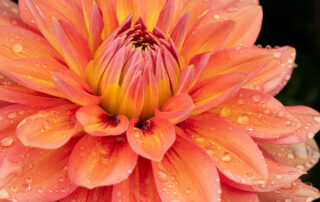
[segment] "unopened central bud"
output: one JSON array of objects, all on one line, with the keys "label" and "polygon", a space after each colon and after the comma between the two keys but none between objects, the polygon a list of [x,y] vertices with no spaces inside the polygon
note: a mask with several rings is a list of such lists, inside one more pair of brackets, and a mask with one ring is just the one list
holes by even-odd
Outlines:
[{"label": "unopened central bud", "polygon": [[170,40],[166,40],[165,36],[156,28],[151,33],[140,19],[131,27],[131,19],[129,18],[123,23],[119,29],[112,33],[110,35],[97,50],[95,60],[90,63],[87,69],[87,79],[90,85],[94,90],[96,94],[103,97],[101,105],[107,112],[116,115],[120,114],[131,118],[135,117],[144,120],[154,115],[154,111],[155,107],[161,107],[167,99],[174,95],[177,89],[180,78],[180,66],[179,57],[175,46]]}]

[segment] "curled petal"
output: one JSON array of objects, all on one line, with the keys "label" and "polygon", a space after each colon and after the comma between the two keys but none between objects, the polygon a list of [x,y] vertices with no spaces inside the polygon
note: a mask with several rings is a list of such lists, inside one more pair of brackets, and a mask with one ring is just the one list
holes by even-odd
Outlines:
[{"label": "curled petal", "polygon": [[70,104],[68,105],[61,105],[43,110],[40,110],[37,114],[27,117],[17,126],[16,135],[21,142],[26,146],[30,147],[34,147],[46,149],[55,149],[60,147],[69,141],[72,136],[78,132],[76,127],[75,112],[79,106]]},{"label": "curled petal", "polygon": [[293,182],[285,186],[284,186],[277,190],[271,192],[259,193],[258,194],[259,198],[261,202],[267,202],[281,200],[286,199],[284,200],[297,202],[301,201],[310,202],[319,198],[320,198],[320,194],[318,190],[315,188],[311,186],[307,185],[303,183],[299,180],[297,180]]},{"label": "curled petal", "polygon": [[240,88],[245,82],[247,78],[245,74],[241,73],[228,73],[230,74],[225,74],[213,77],[196,84],[191,90],[189,94],[192,98],[195,105],[194,113],[198,114],[211,108],[214,106],[219,104],[231,96],[240,89]]},{"label": "curled petal", "polygon": [[99,187],[91,190],[86,188],[80,187],[79,186],[76,190],[66,197],[60,200],[60,202],[72,202],[79,201],[83,202],[106,201],[111,201],[112,191],[112,186],[105,186],[103,187]]},{"label": "curled petal", "polygon": [[140,122],[135,118],[130,120],[130,124],[127,131],[127,135],[128,141],[133,150],[140,155],[146,158],[156,161],[161,161],[163,156],[172,145],[175,140],[175,131],[173,125],[167,120],[158,117],[154,117],[146,121]]},{"label": "curled petal", "polygon": [[39,58],[27,58],[14,61],[9,61],[0,63],[0,71],[11,79],[20,84],[28,88],[48,94],[55,96],[62,97],[61,93],[57,91],[53,79],[53,71],[67,69],[67,67],[56,61],[51,59]]},{"label": "curled petal", "polygon": [[256,193],[243,191],[229,186],[225,184],[221,183],[221,187],[222,193],[221,197],[223,202],[229,202],[244,201],[242,202],[248,201],[255,202],[259,202],[259,199],[257,194]]},{"label": "curled petal", "polygon": [[285,145],[277,145],[273,144],[259,143],[259,146],[263,148],[269,154],[278,162],[289,166],[308,170],[312,168],[319,160],[320,155],[319,150],[319,149],[315,140],[311,139],[297,144]]},{"label": "curled petal", "polygon": [[265,68],[244,86],[246,88],[259,90],[263,92],[267,93],[271,95],[275,95],[280,92],[289,80],[292,72],[295,65],[294,62],[296,54],[295,49],[291,47],[286,46],[284,47],[267,50],[275,56],[275,58]]},{"label": "curled petal", "polygon": [[221,192],[218,174],[213,161],[210,158],[204,151],[187,141],[180,138],[180,139],[176,141],[174,145],[166,154],[161,162],[152,162],[152,166],[156,185],[161,199],[164,201],[170,201],[174,200],[181,201],[190,201],[213,202],[219,201]]},{"label": "curled petal", "polygon": [[94,137],[90,135],[86,135],[77,143],[73,150],[69,160],[69,177],[74,184],[91,189],[100,186],[106,186],[118,183],[127,178],[136,166],[137,158],[138,157],[131,149],[124,137]]},{"label": "curled petal", "polygon": [[178,125],[177,134],[190,140],[208,153],[221,173],[233,181],[245,184],[257,184],[267,180],[267,168],[262,154],[255,142],[250,137],[246,132],[239,128],[212,114],[204,113],[197,116],[193,116]]},{"label": "curled petal", "polygon": [[116,116],[113,116],[107,113],[102,109],[98,106],[94,105],[90,106],[86,106],[81,108],[77,111],[76,116],[79,122],[84,126],[84,130],[88,133],[95,136],[102,136],[119,135],[123,133],[128,129],[129,123],[128,119],[124,116],[120,115]]},{"label": "curled petal", "polygon": [[246,89],[242,89],[232,98],[211,110],[214,113],[218,114],[226,120],[236,124],[247,131],[252,137],[259,141],[265,142],[280,138],[285,137],[289,134],[294,132],[300,125],[300,121],[289,112],[283,105],[270,95],[253,90]]},{"label": "curled petal", "polygon": [[179,94],[167,100],[165,104],[162,106],[161,111],[157,110],[156,111],[156,115],[154,116],[167,120],[173,124],[176,124],[183,121],[188,118],[192,111],[194,106],[193,103],[192,98],[187,94]]},{"label": "curled petal", "polygon": [[122,182],[118,184],[114,185],[112,197],[114,199],[111,201],[119,201],[132,202],[141,201],[144,199],[152,199],[153,202],[161,202],[154,180],[151,164],[149,160],[143,158],[139,158],[136,168],[133,172],[127,179]]},{"label": "curled petal", "polygon": [[1,198],[6,198],[10,200],[25,201],[55,201],[64,198],[76,189],[76,185],[72,184],[68,177],[68,169],[67,165],[70,153],[76,141],[70,141],[67,145],[55,150],[47,150],[28,148],[18,144],[14,149],[10,151],[6,158],[1,162],[0,169],[0,174]]},{"label": "curled petal", "polygon": [[1,26],[0,33],[0,61],[11,60],[15,60],[25,58],[41,58],[56,59],[61,60],[61,58],[58,54],[43,37],[28,30],[16,27],[6,26]]},{"label": "curled petal", "polygon": [[90,105],[99,104],[101,100],[101,97],[95,96],[85,80],[76,74],[68,70],[58,70],[53,73],[53,76],[55,85],[60,93],[61,93],[67,98],[71,101],[79,105],[85,106],[86,105]]}]

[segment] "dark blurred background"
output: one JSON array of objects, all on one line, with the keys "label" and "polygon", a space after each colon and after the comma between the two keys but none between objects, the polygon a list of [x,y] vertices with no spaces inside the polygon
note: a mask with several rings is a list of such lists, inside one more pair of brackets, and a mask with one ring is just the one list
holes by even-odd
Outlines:
[{"label": "dark blurred background", "polygon": [[[260,0],[264,13],[264,18],[261,32],[257,42],[265,47],[266,45],[277,46],[289,45],[295,47],[297,52],[297,57],[295,62],[299,66],[294,71],[291,79],[288,84],[284,89],[277,97],[284,105],[306,105],[320,111],[320,0]],[[303,176],[303,180],[312,184],[320,190],[320,164],[318,164],[305,176]],[[320,132],[316,137],[318,144],[320,143]]]},{"label": "dark blurred background", "polygon": [[[291,79],[288,84],[284,89],[277,97],[284,105],[306,105],[320,111],[320,0],[260,0],[264,13],[264,18],[261,32],[257,42],[263,46],[271,45],[272,46],[280,46],[289,45],[296,48],[297,53],[296,64],[299,66],[294,71]],[[304,181],[308,182],[320,189],[320,163],[309,172],[309,174],[303,177]],[[320,133],[316,138],[319,145],[320,142]]]}]

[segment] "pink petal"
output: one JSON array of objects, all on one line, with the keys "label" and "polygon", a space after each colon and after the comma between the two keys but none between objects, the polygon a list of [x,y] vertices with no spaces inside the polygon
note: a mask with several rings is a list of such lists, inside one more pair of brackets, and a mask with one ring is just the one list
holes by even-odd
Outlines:
[{"label": "pink petal", "polygon": [[214,202],[219,201],[221,192],[218,174],[213,161],[210,158],[204,151],[187,141],[182,139],[178,139],[170,150],[166,154],[161,162],[152,162],[152,166],[156,185],[161,199],[164,201],[170,201],[174,200],[179,201],[189,201]]},{"label": "pink petal", "polygon": [[225,184],[221,183],[221,188],[222,192],[221,199],[222,197],[222,202],[243,202],[247,201],[254,202],[259,202],[259,199],[257,194],[256,193],[243,191],[229,186]]},{"label": "pink petal", "polygon": [[245,184],[259,184],[267,179],[267,168],[262,154],[255,142],[250,137],[246,132],[222,119],[215,115],[207,113],[202,114],[197,116],[193,116],[178,125],[177,134],[188,139],[200,147],[208,153],[221,173],[231,180],[237,182]]},{"label": "pink petal", "polygon": [[21,142],[26,146],[31,147],[35,147],[45,149],[55,149],[60,147],[68,142],[72,136],[79,132],[76,127],[75,112],[79,106],[70,104],[68,105],[61,105],[43,110],[40,110],[37,114],[27,117],[21,122],[19,124],[16,131],[16,135]]},{"label": "pink petal", "polygon": [[128,177],[136,165],[137,159],[138,156],[133,152],[124,137],[94,137],[90,135],[86,135],[79,141],[73,150],[69,162],[69,177],[74,184],[86,187],[90,189],[100,186],[112,185],[120,182]]},{"label": "pink petal", "polygon": [[101,100],[101,97],[95,96],[85,80],[76,74],[71,71],[67,70],[58,70],[53,73],[53,77],[55,85],[60,93],[61,93],[67,98],[71,101],[79,105],[85,106],[86,105],[92,105],[99,104]]},{"label": "pink petal", "polygon": [[152,169],[150,161],[143,158],[139,158],[136,168],[133,172],[127,179],[120,183],[115,185],[113,189],[112,201],[122,201],[129,202],[146,201],[151,200],[154,202],[161,202],[154,180]]},{"label": "pink petal", "polygon": [[79,186],[76,190],[66,197],[60,200],[60,202],[77,202],[75,201],[84,202],[95,202],[103,201],[108,202],[106,201],[111,201],[112,191],[112,186],[106,186],[102,187],[99,187],[91,190],[86,188],[80,187]]},{"label": "pink petal", "polygon": [[175,140],[175,131],[173,125],[168,121],[164,119],[156,117],[154,117],[146,121],[140,121],[135,118],[130,120],[129,127],[127,131],[127,138],[130,145],[135,152],[140,155],[146,158],[156,161],[161,161],[163,156],[172,145]]},{"label": "pink petal", "polygon": [[6,158],[1,163],[0,168],[1,198],[6,198],[12,200],[23,201],[55,201],[64,198],[76,189],[76,186],[72,184],[68,177],[68,170],[67,163],[72,149],[76,141],[73,141],[62,147],[56,150],[45,150],[28,148],[18,144],[14,149],[10,151]]},{"label": "pink petal", "polygon": [[93,105],[91,106],[87,106],[80,108],[77,112],[76,116],[79,122],[84,126],[84,130],[88,133],[95,136],[103,136],[116,135],[120,135],[126,131],[129,125],[129,121],[126,117],[121,115],[117,116],[113,116],[107,113],[102,109],[98,106]]}]

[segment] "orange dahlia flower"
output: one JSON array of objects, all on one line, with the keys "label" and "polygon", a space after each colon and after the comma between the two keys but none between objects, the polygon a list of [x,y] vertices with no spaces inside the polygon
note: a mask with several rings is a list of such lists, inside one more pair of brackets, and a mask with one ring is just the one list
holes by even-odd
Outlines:
[{"label": "orange dahlia flower", "polygon": [[295,50],[290,47],[267,49],[254,46],[262,22],[262,10],[256,0],[19,0],[19,6],[8,0],[0,0],[0,106],[0,199],[22,202],[26,201],[97,202],[221,202],[278,201],[292,202],[311,201],[320,196],[318,190],[301,182],[298,177],[318,162],[319,152],[313,137],[320,128],[320,113],[305,106],[285,107],[273,97],[280,91],[289,79],[294,66]]}]

